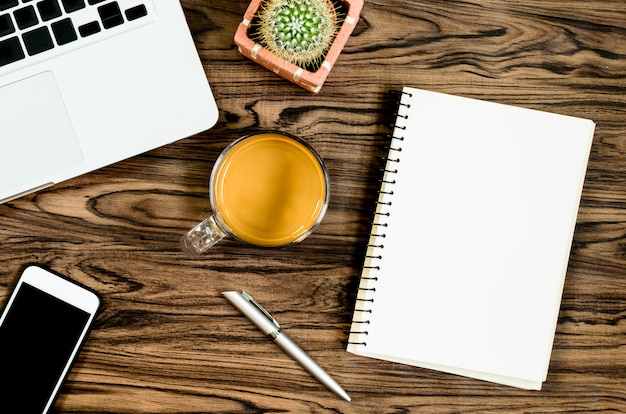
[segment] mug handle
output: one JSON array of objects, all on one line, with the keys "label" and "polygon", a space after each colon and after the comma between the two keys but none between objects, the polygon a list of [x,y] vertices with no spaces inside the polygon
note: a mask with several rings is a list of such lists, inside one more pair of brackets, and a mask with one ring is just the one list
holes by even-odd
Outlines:
[{"label": "mug handle", "polygon": [[197,225],[180,238],[181,249],[191,258],[196,258],[223,239],[227,235],[217,224],[213,215],[212,215]]}]

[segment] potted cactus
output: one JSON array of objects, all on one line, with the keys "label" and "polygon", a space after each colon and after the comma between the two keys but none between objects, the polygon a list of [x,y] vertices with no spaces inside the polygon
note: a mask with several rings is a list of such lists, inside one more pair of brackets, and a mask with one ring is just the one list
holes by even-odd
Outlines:
[{"label": "potted cactus", "polygon": [[363,0],[252,0],[238,28],[234,39],[239,50],[243,55],[269,69],[284,78],[314,93],[318,93],[357,22],[363,5]]}]

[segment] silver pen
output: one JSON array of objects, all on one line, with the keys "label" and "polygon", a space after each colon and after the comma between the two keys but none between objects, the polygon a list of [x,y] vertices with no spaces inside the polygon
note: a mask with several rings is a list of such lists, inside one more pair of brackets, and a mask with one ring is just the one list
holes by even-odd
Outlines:
[{"label": "silver pen", "polygon": [[228,291],[222,293],[230,302],[265,334],[270,336],[277,345],[297,362],[314,377],[329,389],[347,401],[351,401],[350,397],[336,381],[284,333],[281,330],[280,326],[272,316],[246,292]]}]

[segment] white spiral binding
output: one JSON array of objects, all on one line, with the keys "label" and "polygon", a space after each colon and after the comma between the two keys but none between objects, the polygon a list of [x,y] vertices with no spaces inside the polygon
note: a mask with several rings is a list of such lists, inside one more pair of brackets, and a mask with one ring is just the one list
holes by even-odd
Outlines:
[{"label": "white spiral binding", "polygon": [[[370,316],[372,312],[371,304],[373,303],[376,290],[376,285],[381,268],[380,261],[383,257],[385,233],[385,229],[388,225],[385,218],[390,216],[389,208],[392,204],[393,188],[396,182],[394,176],[397,172],[396,164],[400,162],[400,157],[402,150],[401,144],[404,139],[403,132],[406,128],[401,122],[409,117],[401,113],[401,107],[410,108],[409,104],[400,99],[393,133],[390,137],[390,144],[381,179],[377,203],[360,280],[357,294],[354,317],[348,341],[348,347],[367,346],[368,325],[370,324]],[[411,94],[403,91],[401,94],[410,98]]]}]

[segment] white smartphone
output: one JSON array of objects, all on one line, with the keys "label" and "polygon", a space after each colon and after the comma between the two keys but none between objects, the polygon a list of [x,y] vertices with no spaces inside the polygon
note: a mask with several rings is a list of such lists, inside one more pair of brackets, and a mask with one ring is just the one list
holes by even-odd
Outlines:
[{"label": "white smartphone", "polygon": [[46,413],[50,410],[59,392],[82,345],[86,339],[101,302],[98,294],[63,277],[37,266],[29,266],[22,273],[0,316],[0,370],[3,384],[0,388],[0,404],[2,412],[19,413]]}]

